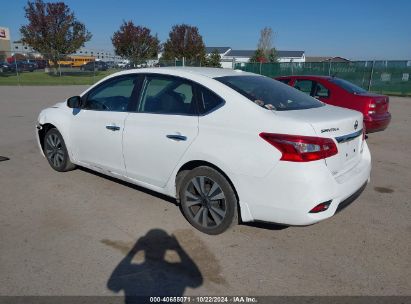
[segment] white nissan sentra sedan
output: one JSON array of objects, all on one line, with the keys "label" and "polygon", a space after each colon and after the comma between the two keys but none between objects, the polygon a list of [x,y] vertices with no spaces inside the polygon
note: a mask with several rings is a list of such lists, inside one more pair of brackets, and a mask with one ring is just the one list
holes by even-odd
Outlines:
[{"label": "white nissan sentra sedan", "polygon": [[362,113],[328,105],[275,80],[251,73],[227,69],[181,68],[153,68],[123,71],[109,76],[89,88],[79,96],[75,96],[42,111],[38,117],[37,132],[39,146],[52,168],[58,171],[67,171],[81,166],[176,198],[186,219],[197,229],[207,234],[220,234],[236,222],[264,221],[292,225],[309,225],[331,217],[358,197],[369,180],[371,165],[370,153],[365,139]]}]

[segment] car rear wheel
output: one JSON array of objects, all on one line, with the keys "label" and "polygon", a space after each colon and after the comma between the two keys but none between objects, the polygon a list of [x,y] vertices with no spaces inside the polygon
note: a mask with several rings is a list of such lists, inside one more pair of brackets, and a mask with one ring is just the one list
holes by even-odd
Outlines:
[{"label": "car rear wheel", "polygon": [[57,129],[53,128],[48,131],[45,136],[44,141],[44,153],[51,167],[55,170],[61,172],[69,171],[74,169],[75,165],[70,161],[67,149],[64,141],[60,133]]},{"label": "car rear wheel", "polygon": [[234,224],[238,223],[237,206],[237,199],[232,187],[225,177],[217,171],[209,167],[202,166],[194,169],[185,175],[181,183],[179,194],[182,212],[192,226],[205,233],[214,235],[219,234],[225,231]]}]

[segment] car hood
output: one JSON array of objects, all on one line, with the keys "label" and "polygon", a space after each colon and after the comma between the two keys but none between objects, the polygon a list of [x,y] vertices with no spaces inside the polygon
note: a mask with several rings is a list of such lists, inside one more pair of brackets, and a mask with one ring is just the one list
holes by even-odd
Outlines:
[{"label": "car hood", "polygon": [[52,106],[50,107],[53,108],[66,108],[67,106],[66,101],[62,102],[59,102]]}]

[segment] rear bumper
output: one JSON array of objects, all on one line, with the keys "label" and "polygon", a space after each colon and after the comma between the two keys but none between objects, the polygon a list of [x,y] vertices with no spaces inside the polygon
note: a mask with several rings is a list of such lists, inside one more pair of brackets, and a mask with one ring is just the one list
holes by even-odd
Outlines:
[{"label": "rear bumper", "polygon": [[[279,162],[277,166],[264,178],[245,179],[240,182],[241,186],[238,190],[242,209],[246,207],[250,215],[249,221],[261,221],[300,226],[310,225],[331,217],[354,201],[364,189],[370,178],[371,164],[371,157],[367,146],[365,143],[361,161],[348,171],[335,177],[324,162],[318,161],[306,163]],[[308,212],[318,204],[332,200],[326,211],[315,213]]]},{"label": "rear bumper", "polygon": [[367,182],[363,184],[360,189],[359,189],[353,194],[349,197],[339,203],[338,205],[335,213],[337,213],[341,211],[347,207],[357,199],[362,193],[365,189],[368,183],[369,182]]},{"label": "rear bumper", "polygon": [[391,120],[391,113],[388,112],[386,113],[373,116],[366,116],[364,117],[364,121],[366,128],[367,133],[378,132],[376,131],[381,131],[387,128]]}]

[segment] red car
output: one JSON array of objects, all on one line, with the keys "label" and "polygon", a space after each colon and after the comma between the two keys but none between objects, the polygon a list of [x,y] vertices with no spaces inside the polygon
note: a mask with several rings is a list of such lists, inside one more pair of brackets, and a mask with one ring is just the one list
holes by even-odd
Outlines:
[{"label": "red car", "polygon": [[364,89],[348,81],[339,78],[327,76],[283,76],[274,79],[287,84],[316,98],[328,104],[347,108],[359,111],[363,113],[365,126],[368,133],[385,130],[389,124],[391,119],[391,115],[388,111],[389,103],[389,97],[368,92]]}]

